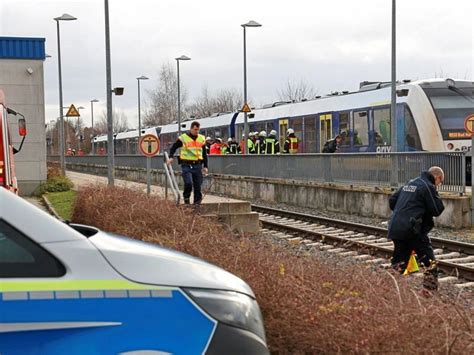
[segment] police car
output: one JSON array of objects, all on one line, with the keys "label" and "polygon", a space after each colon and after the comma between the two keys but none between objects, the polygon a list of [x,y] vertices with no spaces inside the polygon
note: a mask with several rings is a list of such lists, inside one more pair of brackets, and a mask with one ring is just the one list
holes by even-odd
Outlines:
[{"label": "police car", "polygon": [[232,274],[199,259],[175,251],[101,231],[90,226],[68,225],[57,220],[5,189],[0,189],[0,354],[203,354],[268,354],[261,314],[253,292],[245,282]]}]

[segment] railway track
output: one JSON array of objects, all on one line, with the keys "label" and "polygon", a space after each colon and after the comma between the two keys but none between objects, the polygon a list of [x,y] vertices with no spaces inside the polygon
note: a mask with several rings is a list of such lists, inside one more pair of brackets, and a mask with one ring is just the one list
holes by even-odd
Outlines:
[{"label": "railway track", "polygon": [[[344,221],[267,207],[252,205],[252,210],[260,214],[260,221],[265,229],[276,230],[282,232],[282,238],[286,234],[291,242],[298,243],[303,243],[309,246],[313,246],[343,255],[352,256],[357,259],[388,267],[393,248],[393,243],[386,238],[387,230],[383,228]],[[444,272],[444,281],[454,281],[460,278],[470,281],[474,281],[474,244],[439,238],[431,238],[440,269]]]}]

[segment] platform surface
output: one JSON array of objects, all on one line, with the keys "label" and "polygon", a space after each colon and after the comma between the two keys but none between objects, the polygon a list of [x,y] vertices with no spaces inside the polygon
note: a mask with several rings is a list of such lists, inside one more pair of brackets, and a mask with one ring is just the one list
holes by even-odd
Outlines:
[{"label": "platform surface", "polygon": [[[74,184],[74,188],[76,189],[98,184],[103,185],[107,184],[108,180],[107,177],[94,175],[75,172],[71,171],[67,171],[67,175]],[[203,194],[203,199],[202,203],[224,203],[222,202],[230,203],[243,202],[240,200],[208,194],[204,189]],[[147,184],[118,179],[114,179],[115,186],[138,189],[146,193],[146,185]],[[151,194],[165,197],[165,188],[157,185],[151,185]],[[174,196],[170,188],[168,190],[168,199],[174,200]],[[183,202],[182,191],[180,191],[180,198],[182,204]],[[191,203],[193,200],[193,195],[191,195]]]}]

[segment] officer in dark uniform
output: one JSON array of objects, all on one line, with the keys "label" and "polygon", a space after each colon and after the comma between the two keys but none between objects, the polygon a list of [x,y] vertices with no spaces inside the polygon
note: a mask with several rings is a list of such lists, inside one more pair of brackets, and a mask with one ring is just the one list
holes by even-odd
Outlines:
[{"label": "officer in dark uniform", "polygon": [[407,266],[412,251],[415,251],[418,257],[418,261],[424,264],[427,269],[424,276],[423,286],[429,290],[437,290],[438,286],[438,271],[436,266],[434,252],[429,238],[428,233],[434,226],[433,217],[438,216],[444,211],[444,205],[436,189],[444,180],[444,173],[441,168],[434,166],[422,173],[421,176],[410,181],[390,197],[389,203],[390,207],[393,212],[389,223],[388,234],[388,238],[392,240],[394,244],[394,248],[392,260],[392,266],[395,270],[403,272]]},{"label": "officer in dark uniform", "polygon": [[322,153],[334,153],[338,150],[339,146],[342,142],[342,137],[339,135],[336,136],[336,137],[327,141],[326,142],[323,147]]}]

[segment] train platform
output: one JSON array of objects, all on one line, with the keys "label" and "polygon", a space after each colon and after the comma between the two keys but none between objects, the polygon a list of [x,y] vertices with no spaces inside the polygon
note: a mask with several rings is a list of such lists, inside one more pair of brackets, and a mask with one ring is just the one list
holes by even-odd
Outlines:
[{"label": "train platform", "polygon": [[[203,201],[201,207],[201,212],[206,215],[213,216],[217,216],[218,220],[227,225],[233,230],[242,233],[257,233],[259,230],[259,221],[258,214],[251,211],[251,207],[249,201],[243,201],[231,198],[221,197],[203,192]],[[106,185],[108,181],[107,177],[76,172],[71,171],[67,171],[67,175],[74,184],[74,189],[78,189],[94,185]],[[146,193],[147,186],[143,183],[136,182],[118,179],[115,179],[115,186],[140,190]],[[151,185],[151,194],[165,198],[166,192],[164,187]],[[174,200],[174,196],[170,188],[167,197],[170,200]],[[183,203],[181,198],[181,205]],[[182,191],[180,193],[182,197]]]}]

